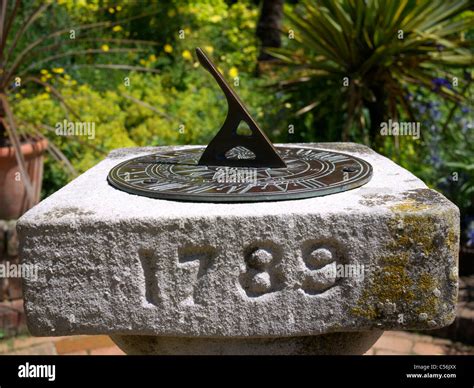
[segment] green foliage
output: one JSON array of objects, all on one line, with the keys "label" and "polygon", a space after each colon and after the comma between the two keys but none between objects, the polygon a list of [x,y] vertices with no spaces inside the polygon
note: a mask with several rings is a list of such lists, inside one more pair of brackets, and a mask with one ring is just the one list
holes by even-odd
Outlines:
[{"label": "green foliage", "polygon": [[[66,109],[66,118],[69,114],[79,119],[78,115],[54,84],[54,79],[47,67],[55,74],[65,74],[64,66],[71,65],[107,68],[133,68],[125,64],[94,62],[95,56],[111,54],[111,59],[117,59],[119,54],[124,54],[130,60],[135,59],[138,53],[147,53],[148,49],[139,47],[150,42],[138,42],[133,39],[110,39],[110,32],[96,38],[93,33],[102,28],[117,32],[122,28],[117,21],[100,21],[84,25],[76,25],[70,18],[70,14],[64,6],[70,3],[62,1],[57,2],[49,1],[25,0],[24,2],[16,1],[4,1],[0,10],[0,88],[0,146],[12,146],[19,171],[22,176],[27,198],[27,206],[31,206],[35,199],[34,190],[21,148],[21,142],[34,142],[43,136],[37,128],[48,126],[44,123],[28,122],[27,115],[23,116],[22,122],[18,122],[17,111],[11,109],[12,100],[25,98],[28,92],[34,95],[42,90],[58,99],[62,107]],[[74,175],[74,168],[62,151],[51,143],[46,150]],[[130,17],[122,22],[143,19],[148,14],[141,14]],[[148,68],[133,66],[134,70],[149,71]],[[109,9],[110,14],[118,10],[119,6]],[[91,162],[86,158],[80,162],[87,164]],[[117,47],[110,47],[107,42],[113,42]],[[67,75],[61,81],[68,81]],[[109,142],[114,139],[106,138]],[[73,143],[72,148],[77,148]]]},{"label": "green foliage", "polygon": [[[105,23],[91,34],[79,29],[73,46],[75,50],[94,49],[104,55],[90,54],[35,65],[36,76],[49,86],[44,91],[27,84],[18,91],[11,100],[22,132],[28,132],[32,127],[39,130],[61,150],[79,172],[83,172],[102,159],[109,150],[120,147],[175,144],[203,144],[208,142],[220,127],[225,118],[227,105],[223,95],[209,76],[199,65],[194,54],[194,48],[200,46],[215,59],[226,78],[236,83],[239,94],[254,111],[255,116],[270,133],[277,123],[283,123],[282,116],[287,111],[278,108],[275,95],[262,90],[263,80],[251,76],[255,66],[257,54],[255,31],[258,9],[249,2],[240,2],[230,5],[223,0],[213,1],[198,0],[186,2],[171,0],[164,1],[122,2],[118,5],[109,0],[85,2],[62,0],[55,3],[53,8],[56,27],[81,23]],[[64,120],[95,123],[95,138],[57,136],[53,127]],[[45,173],[44,196],[64,185],[66,175],[57,168],[62,165],[48,160]],[[127,39],[151,42],[150,50],[139,53],[115,54],[111,52],[117,45],[127,43]],[[160,73],[153,75],[126,69],[108,70],[104,67],[118,62],[131,63],[136,61],[139,67]],[[46,20],[43,15],[29,32],[32,40],[42,36]],[[54,98],[53,87],[61,94],[64,104]],[[56,41],[65,39],[62,45],[70,44],[67,34],[62,34]],[[142,19],[132,19],[144,11],[150,16]]]},{"label": "green foliage", "polygon": [[[299,115],[318,109],[320,116],[326,114],[328,110],[343,104],[338,110],[345,114],[342,135],[343,139],[367,134],[364,130],[369,127],[369,135],[373,146],[377,145],[379,123],[390,117],[395,120],[401,112],[412,118],[414,114],[405,99],[407,87],[414,84],[430,90],[441,66],[446,79],[451,79],[456,75],[452,69],[465,67],[472,63],[472,55],[469,50],[470,41],[464,40],[461,33],[473,26],[473,18],[458,18],[470,3],[466,0],[447,2],[443,0],[405,1],[396,0],[363,2],[358,0],[322,0],[302,2],[301,6],[287,13],[288,30],[294,30],[295,40],[288,40],[286,48],[268,50],[271,54],[283,61],[291,69],[280,86],[294,94],[293,101],[300,104]],[[450,101],[462,101],[464,96],[446,85],[440,85],[437,94]]]},{"label": "green foliage", "polygon": [[[164,84],[169,75],[130,74],[131,83],[130,88],[122,85],[115,90],[96,91],[87,85],[63,85],[60,89],[70,106],[78,115],[83,122],[95,123],[95,138],[58,136],[54,130],[58,123],[62,123],[66,116],[59,103],[49,93],[42,93],[30,98],[18,98],[13,102],[16,115],[22,124],[21,129],[32,124],[37,125],[48,139],[59,147],[79,172],[83,172],[101,160],[108,151],[116,148],[138,146],[156,146],[174,144],[207,144],[219,129],[225,118],[227,111],[227,103],[221,91],[203,68],[193,68],[188,76],[185,89],[179,90]],[[273,94],[267,95],[260,92],[262,81],[244,75],[240,80],[240,86],[236,88],[244,101],[251,107],[252,113],[270,135],[281,123],[277,122],[279,116],[277,98]],[[46,163],[44,196],[60,188],[65,182],[65,175],[58,170],[57,165]]]},{"label": "green foliage", "polygon": [[[294,32],[295,40],[287,39],[285,48],[268,50],[271,54],[283,61],[286,67],[279,72],[279,88],[285,92],[285,100],[298,108],[294,121],[298,140],[353,140],[370,144],[379,151],[393,159],[442,192],[465,210],[471,208],[474,191],[474,162],[472,124],[473,110],[467,104],[472,98],[471,74],[468,68],[472,63],[472,29],[474,21],[472,12],[466,10],[469,2],[463,0],[450,2],[440,0],[428,1],[392,0],[386,1],[320,0],[301,2],[300,6],[286,8],[287,24],[286,31]],[[380,123],[389,119],[396,121],[408,121],[421,124],[421,138],[380,136]]]},{"label": "green foliage", "polygon": [[472,133],[472,127],[469,131],[461,131],[457,128],[449,131],[446,135],[446,143],[452,146],[443,148],[443,158],[445,161],[442,172],[446,174],[438,178],[437,185],[446,195],[462,209],[472,211],[474,206],[474,137]]},{"label": "green foliage", "polygon": [[[183,60],[193,63],[187,53],[193,53],[195,47],[204,48],[211,56],[214,52],[220,56],[216,58],[224,70],[235,67],[240,71],[250,72],[254,69],[257,56],[257,44],[255,32],[258,9],[247,1],[240,1],[230,5],[224,0],[195,0],[186,2],[175,0],[158,3],[153,1],[139,3],[129,9],[132,14],[138,11],[134,8],[142,8],[148,3],[147,9],[155,9],[157,13],[155,17],[151,18],[149,24],[137,23],[131,25],[130,35],[154,40],[161,46],[156,55],[161,55],[167,44],[172,50],[168,55],[175,63],[179,63]],[[170,63],[162,62],[165,66]],[[166,19],[166,23],[161,22]]]},{"label": "green foliage", "polygon": [[[463,210],[473,209],[474,203],[474,134],[473,130],[474,120],[474,110],[472,105],[443,104],[440,98],[419,91],[412,96],[415,100],[413,103],[418,112],[418,116],[422,122],[425,129],[423,139],[426,152],[420,153],[420,164],[410,163],[407,168],[419,169],[415,166],[423,166],[419,172],[419,176],[434,187],[440,190]],[[471,95],[468,100],[473,101]]]},{"label": "green foliage", "polygon": [[70,178],[62,167],[58,163],[57,161],[52,158],[48,155],[46,155],[44,165],[43,183],[42,192],[42,197],[46,197],[52,194],[59,189],[67,184]]}]

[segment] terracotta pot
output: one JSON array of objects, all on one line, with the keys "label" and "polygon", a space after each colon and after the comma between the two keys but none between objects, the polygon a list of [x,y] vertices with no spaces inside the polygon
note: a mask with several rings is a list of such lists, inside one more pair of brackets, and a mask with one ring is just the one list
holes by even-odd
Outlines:
[{"label": "terracotta pot", "polygon": [[25,160],[28,173],[33,186],[34,194],[33,200],[29,200],[15,156],[15,151],[13,147],[0,147],[0,219],[17,219],[30,208],[39,202],[40,197],[43,173],[43,156],[48,144],[46,138],[35,142],[22,144],[21,150]]}]

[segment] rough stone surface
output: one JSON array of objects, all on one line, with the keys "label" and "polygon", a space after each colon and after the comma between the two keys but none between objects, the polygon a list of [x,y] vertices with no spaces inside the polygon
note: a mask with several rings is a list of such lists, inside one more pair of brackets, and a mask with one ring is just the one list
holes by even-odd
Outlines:
[{"label": "rough stone surface", "polygon": [[[136,196],[112,188],[106,181],[108,170],[121,161],[158,150],[154,148],[123,149],[112,152],[109,157],[39,204],[22,217],[18,224],[22,262],[39,265],[38,280],[24,280],[25,307],[30,331],[37,335],[106,334],[122,337],[141,335],[175,337],[304,337],[327,333],[401,329],[433,329],[447,325],[454,320],[457,291],[457,259],[459,232],[459,212],[456,206],[405,170],[366,147],[354,144],[321,143],[308,146],[348,153],[365,159],[373,165],[374,175],[369,183],[357,189],[324,197],[281,202],[224,204],[176,202]],[[364,266],[364,276],[335,277],[331,269],[350,264]]]}]

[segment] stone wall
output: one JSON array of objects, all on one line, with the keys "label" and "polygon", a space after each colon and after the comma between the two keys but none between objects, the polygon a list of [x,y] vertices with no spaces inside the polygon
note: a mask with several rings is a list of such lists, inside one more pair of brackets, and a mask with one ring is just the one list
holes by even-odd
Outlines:
[{"label": "stone wall", "polygon": [[[24,316],[22,295],[21,282],[21,278],[10,278],[0,277],[0,339],[15,336],[26,331],[25,316]],[[18,251],[18,243],[16,229],[16,220],[6,221],[0,220],[0,265],[5,265],[6,262],[18,264],[19,260]]]}]

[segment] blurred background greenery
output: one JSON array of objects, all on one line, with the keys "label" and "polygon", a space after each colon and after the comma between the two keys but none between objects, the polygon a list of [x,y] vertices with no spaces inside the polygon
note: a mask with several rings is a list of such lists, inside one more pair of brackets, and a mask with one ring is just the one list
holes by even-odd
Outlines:
[{"label": "blurred background greenery", "polygon": [[[122,147],[176,144],[207,144],[224,121],[227,107],[224,97],[211,78],[198,65],[193,49],[198,46],[206,50],[235,88],[260,125],[274,142],[352,141],[367,144],[403,166],[454,201],[463,211],[463,246],[474,248],[474,164],[472,60],[473,12],[467,1],[366,0],[310,1],[151,0],[129,1],[95,0],[56,0],[29,28],[23,46],[63,27],[65,32],[45,41],[69,54],[55,57],[53,53],[40,53],[29,69],[47,85],[30,84],[18,89],[11,102],[19,126],[34,125],[64,153],[78,172],[83,172],[105,157],[110,150]],[[72,110],[82,121],[95,122],[96,139],[57,136],[54,131],[55,123],[63,121]],[[376,132],[380,122],[388,119],[421,123],[421,138],[381,136]],[[43,197],[59,189],[73,177],[56,161],[47,157],[43,187]],[[18,28],[33,8],[42,2],[25,0],[16,20]],[[57,90],[65,100],[58,99],[50,87]],[[350,80],[349,87],[341,80],[346,74]],[[70,40],[70,31],[75,29],[76,39]],[[275,49],[262,50],[262,43]],[[99,27],[81,28],[98,23]],[[405,35],[400,39],[399,30]]]}]

